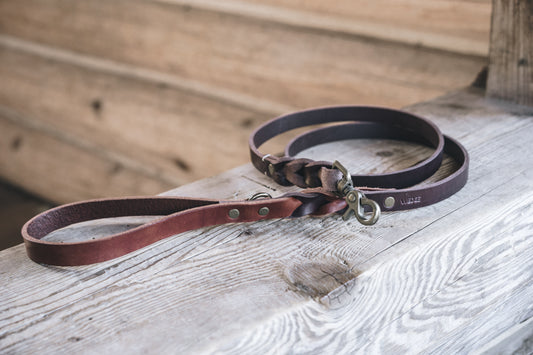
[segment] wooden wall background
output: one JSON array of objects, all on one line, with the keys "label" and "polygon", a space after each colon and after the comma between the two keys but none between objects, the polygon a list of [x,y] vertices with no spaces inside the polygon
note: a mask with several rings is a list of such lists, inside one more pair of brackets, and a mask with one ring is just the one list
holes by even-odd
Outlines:
[{"label": "wooden wall background", "polygon": [[434,97],[452,89],[468,85],[487,62],[491,0],[340,0],[333,2],[314,0],[104,0],[84,1],[62,0],[0,0],[0,177],[54,203],[104,196],[155,194],[203,177],[218,173],[248,161],[247,138],[254,126],[278,114],[301,108],[335,104],[366,104],[399,107]]}]

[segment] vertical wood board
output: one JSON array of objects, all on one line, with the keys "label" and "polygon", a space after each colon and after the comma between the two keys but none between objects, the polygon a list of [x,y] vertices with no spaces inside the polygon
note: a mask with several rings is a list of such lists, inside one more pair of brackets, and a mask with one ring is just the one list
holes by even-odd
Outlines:
[{"label": "vertical wood board", "polygon": [[491,41],[489,60],[489,67],[487,87],[487,96],[502,99],[525,105],[533,106],[533,2],[524,0],[493,0],[494,12],[492,18]]}]

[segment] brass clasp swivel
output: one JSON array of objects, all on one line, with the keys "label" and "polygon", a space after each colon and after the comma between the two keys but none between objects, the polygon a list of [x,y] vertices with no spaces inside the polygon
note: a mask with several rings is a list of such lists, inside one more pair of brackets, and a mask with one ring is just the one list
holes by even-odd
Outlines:
[{"label": "brass clasp swivel", "polygon": [[[373,225],[378,221],[381,211],[380,206],[374,201],[365,197],[364,193],[354,188],[351,176],[346,168],[342,164],[335,160],[332,167],[339,170],[343,176],[337,183],[337,190],[345,199],[348,205],[347,209],[343,216],[343,220],[348,220],[352,211],[353,211],[358,221],[364,225]],[[368,206],[371,210],[369,218],[365,214],[365,210],[364,206]]]}]

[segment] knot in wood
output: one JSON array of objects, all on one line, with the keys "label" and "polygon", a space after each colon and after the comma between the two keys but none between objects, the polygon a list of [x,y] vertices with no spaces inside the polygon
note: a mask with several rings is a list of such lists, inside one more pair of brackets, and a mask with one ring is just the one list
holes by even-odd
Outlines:
[{"label": "knot in wood", "polygon": [[359,272],[353,270],[335,258],[326,258],[318,262],[299,262],[286,269],[284,275],[286,281],[294,292],[300,293],[315,299],[321,298],[327,295],[334,290],[345,285],[345,284],[359,275]]}]

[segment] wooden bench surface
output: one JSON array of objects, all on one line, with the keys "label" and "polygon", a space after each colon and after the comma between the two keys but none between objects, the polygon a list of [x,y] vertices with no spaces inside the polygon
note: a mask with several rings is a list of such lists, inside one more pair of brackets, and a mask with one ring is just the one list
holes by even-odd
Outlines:
[{"label": "wooden bench surface", "polygon": [[[347,353],[360,352],[402,353],[435,352],[444,353],[532,351],[533,333],[533,109],[486,100],[480,90],[466,89],[408,108],[431,119],[446,133],[463,142],[471,156],[470,180],[461,192],[435,205],[406,212],[384,213],[376,226],[364,227],[353,220],[345,222],[338,216],[267,221],[212,227],[180,234],[123,257],[108,262],[82,267],[52,267],[32,263],[21,245],[0,252],[0,353],[187,353],[191,352],[214,353]],[[408,166],[428,153],[425,149],[400,142],[363,140],[329,144],[304,152],[308,158],[338,159],[355,171],[375,172]],[[248,165],[172,190],[169,195],[242,199],[262,190],[277,195],[294,188],[281,188]],[[69,238],[117,231],[141,222],[142,218],[101,222],[73,227],[55,238]],[[440,175],[453,168],[453,161],[446,161]]]}]

